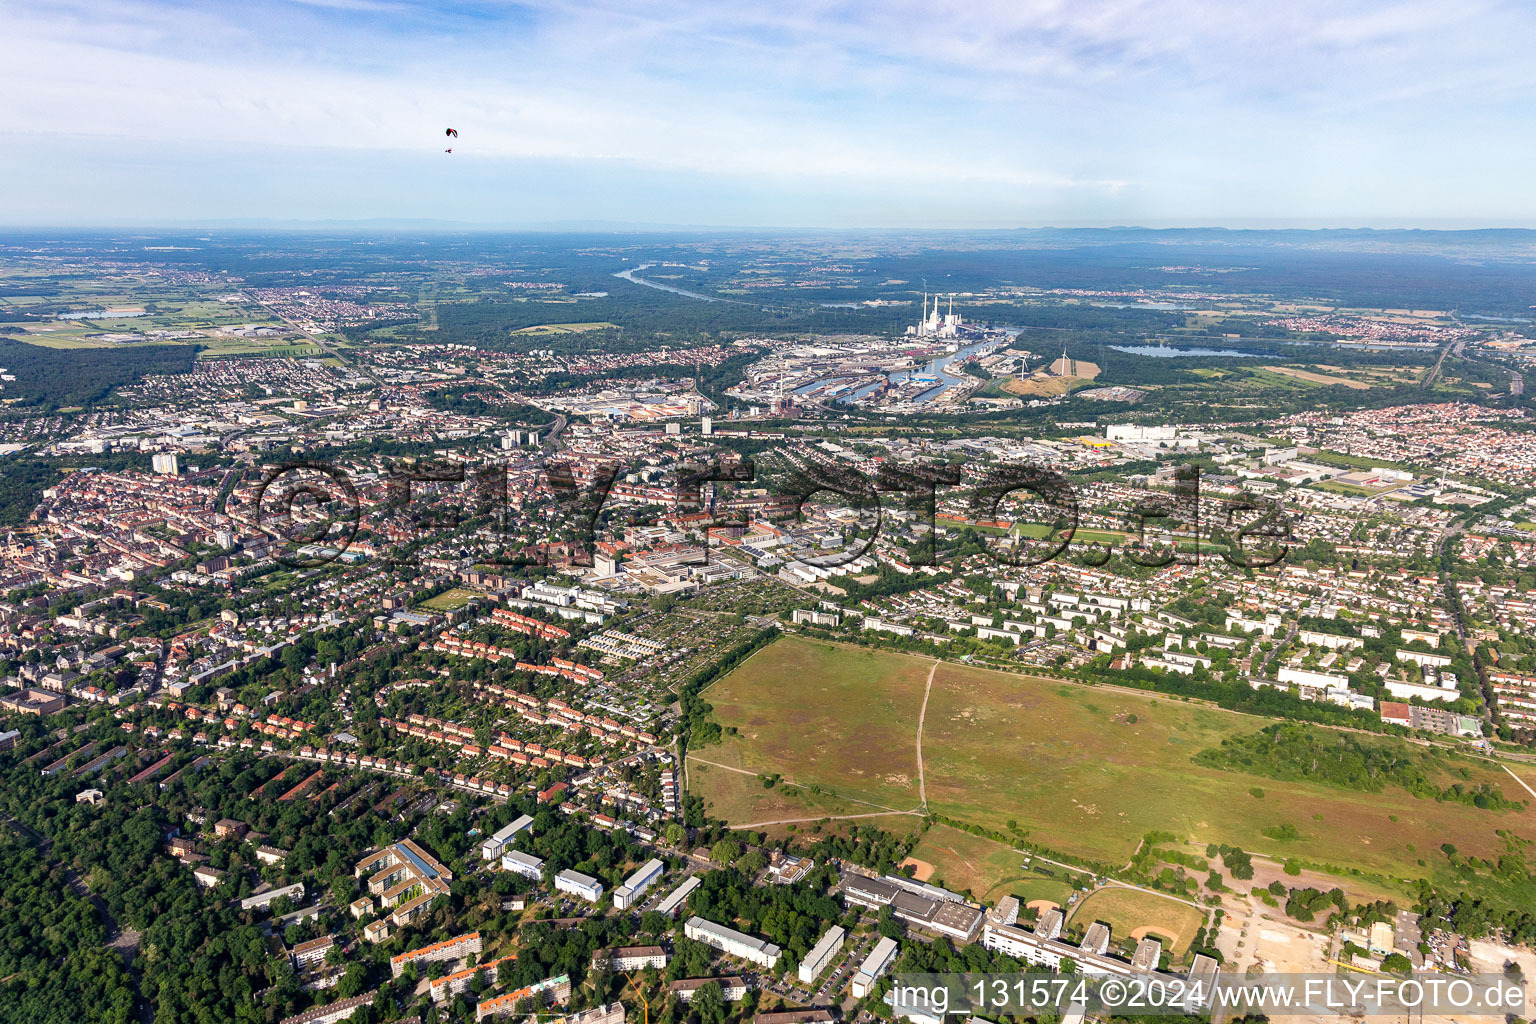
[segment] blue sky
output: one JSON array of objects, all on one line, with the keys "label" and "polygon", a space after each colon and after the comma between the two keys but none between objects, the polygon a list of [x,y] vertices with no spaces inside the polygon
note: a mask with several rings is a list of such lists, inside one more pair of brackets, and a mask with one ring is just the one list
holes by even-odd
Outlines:
[{"label": "blue sky", "polygon": [[[505,227],[565,222],[814,227],[1006,227],[1044,225],[1536,226],[1534,5],[1519,0],[1454,2],[1033,0],[956,4],[878,0],[422,4],[403,0],[321,0],[188,5],[110,0],[4,0],[0,15],[0,224],[164,224],[238,220],[436,219]],[[447,125],[461,133],[444,154]]]}]

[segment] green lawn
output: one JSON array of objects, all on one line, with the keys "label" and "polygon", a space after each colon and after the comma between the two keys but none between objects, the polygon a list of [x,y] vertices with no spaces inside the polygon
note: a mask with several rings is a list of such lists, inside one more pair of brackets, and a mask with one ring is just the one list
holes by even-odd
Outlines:
[{"label": "green lawn", "polygon": [[444,612],[455,611],[465,606],[470,600],[476,596],[475,592],[460,588],[453,588],[423,602],[422,607],[435,612]]}]

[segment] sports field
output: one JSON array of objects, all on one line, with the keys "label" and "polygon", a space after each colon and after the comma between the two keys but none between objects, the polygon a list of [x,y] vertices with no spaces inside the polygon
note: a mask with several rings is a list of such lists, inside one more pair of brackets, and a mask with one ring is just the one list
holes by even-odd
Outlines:
[{"label": "sports field", "polygon": [[473,598],[478,596],[475,592],[460,588],[454,588],[435,596],[422,603],[423,608],[437,612],[455,611],[463,607]]},{"label": "sports field", "polygon": [[1007,895],[1017,896],[1022,906],[1042,899],[1059,905],[1065,905],[1074,888],[1065,879],[1071,872],[1043,864],[1030,868],[1023,866],[1029,855],[1000,842],[942,825],[933,825],[912,853],[913,859],[932,865],[935,870],[929,881],[955,891],[968,892],[976,899],[990,904]]},{"label": "sports field", "polygon": [[[1536,810],[1496,811],[1414,797],[1396,787],[1368,794],[1193,765],[1191,756],[1227,737],[1256,733],[1267,720],[1145,693],[1054,682],[891,653],[785,637],[764,649],[704,693],[718,721],[740,731],[720,744],[692,751],[698,757],[820,788],[823,795],[861,801],[866,810],[909,810],[919,805],[916,745],[918,715],[929,670],[934,677],[922,733],[928,809],[938,814],[1007,834],[1015,826],[1029,842],[1095,863],[1125,865],[1143,834],[1159,829],[1196,843],[1228,843],[1264,855],[1291,857],[1402,881],[1447,873],[1439,846],[1451,841],[1462,853],[1497,860],[1508,848],[1498,829],[1536,839]],[[735,787],[721,787],[714,773],[689,777],[713,814],[738,823]],[[1532,798],[1498,766],[1466,760],[1471,786],[1489,782],[1517,801]],[[1285,824],[1294,825],[1300,836],[1278,843],[1263,833]],[[936,853],[938,874],[953,882],[954,862]],[[776,816],[799,816],[780,804]]]},{"label": "sports field", "polygon": [[1150,937],[1162,940],[1164,949],[1176,958],[1183,954],[1206,919],[1206,914],[1193,906],[1149,892],[1113,886],[1098,889],[1074,907],[1068,921],[1069,927],[1085,929],[1096,921],[1110,925],[1112,942]]}]

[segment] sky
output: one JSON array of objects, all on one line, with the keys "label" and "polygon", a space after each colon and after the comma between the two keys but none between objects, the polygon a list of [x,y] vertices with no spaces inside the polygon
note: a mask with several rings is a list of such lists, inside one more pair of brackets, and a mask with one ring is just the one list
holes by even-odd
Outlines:
[{"label": "sky", "polygon": [[433,4],[399,0],[248,0],[227,4],[78,0],[0,0],[0,226],[181,225],[250,222],[452,222],[487,227],[643,225],[838,228],[990,228],[1123,225],[1536,227],[1536,130],[1535,6],[1523,0],[1236,3],[1231,0],[1016,0],[948,4],[945,0],[582,0],[578,2]]}]

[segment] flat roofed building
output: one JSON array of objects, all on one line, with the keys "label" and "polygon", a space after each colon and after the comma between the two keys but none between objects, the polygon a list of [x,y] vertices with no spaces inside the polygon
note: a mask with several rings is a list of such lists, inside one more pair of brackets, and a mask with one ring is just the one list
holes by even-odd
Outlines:
[{"label": "flat roofed building", "polygon": [[440,863],[412,840],[404,839],[362,859],[355,867],[354,874],[357,879],[369,874],[368,893],[380,897],[380,906],[385,909],[399,908],[394,916],[397,924],[404,924],[423,911],[436,896],[448,894],[453,875]]},{"label": "flat roofed building", "polygon": [[503,854],[506,846],[517,834],[530,827],[533,821],[532,816],[522,815],[515,820],[485,839],[482,844],[482,860],[487,861],[494,861]]},{"label": "flat roofed building", "polygon": [[246,910],[266,908],[280,898],[287,897],[296,902],[304,898],[305,888],[302,881],[285,887],[271,889],[264,893],[256,894],[239,901],[240,910]]},{"label": "flat roofed building", "polygon": [[1191,981],[1204,983],[1208,986],[1215,983],[1220,974],[1219,964],[1214,958],[1203,954],[1198,954],[1194,957],[1188,976]]},{"label": "flat roofed building", "polygon": [[491,1018],[498,1018],[517,1014],[524,1000],[531,1000],[536,1004],[545,1005],[568,1002],[572,991],[568,976],[560,975],[479,1003],[476,1009],[476,1022]]},{"label": "flat roofed building", "polygon": [[796,857],[774,851],[775,860],[769,866],[770,875],[777,884],[791,884],[803,878],[815,865],[810,857]]},{"label": "flat roofed building", "polygon": [[798,968],[798,977],[803,984],[811,984],[830,963],[841,950],[846,938],[846,931],[840,926],[834,924],[821,937],[815,945],[805,956]]},{"label": "flat roofed building", "polygon": [[1191,968],[1186,977],[1189,983],[1188,992],[1183,1008],[1188,1013],[1196,1013],[1212,1004],[1215,994],[1214,989],[1220,977],[1220,966],[1214,958],[1198,953],[1193,960]]},{"label": "flat roofed building", "polygon": [[441,1003],[469,989],[476,975],[483,971],[487,980],[493,983],[497,980],[497,972],[502,964],[516,961],[516,955],[506,955],[429,981],[428,987],[430,996],[434,1002]]},{"label": "flat roofed building", "polygon": [[780,946],[707,920],[695,915],[685,923],[685,935],[730,955],[756,963],[765,968],[772,968],[777,962],[781,954]]},{"label": "flat roofed building", "polygon": [[726,1001],[738,1001],[745,998],[749,987],[743,978],[736,976],[684,979],[671,982],[669,986],[669,992],[676,996],[680,1001],[689,1002],[698,990],[711,983],[718,984]]},{"label": "flat roofed building", "polygon": [[588,875],[568,869],[555,875],[555,888],[559,891],[574,895],[589,902],[596,903],[602,899],[603,887],[600,881]]},{"label": "flat roofed building", "polygon": [[856,874],[845,874],[842,883],[845,900],[874,910],[891,904],[900,890],[889,882]]},{"label": "flat roofed building", "polygon": [[819,1008],[805,1009],[786,1010],[754,1014],[753,1024],[827,1024],[835,1019],[831,1011]]},{"label": "flat roofed building", "polygon": [[702,883],[698,875],[691,875],[680,884],[657,905],[657,911],[668,917],[674,917],[690,895]]},{"label": "flat roofed building", "polygon": [[853,995],[860,999],[867,998],[878,980],[894,961],[898,947],[896,941],[888,937],[882,937],[876,944],[863,962],[852,983]]},{"label": "flat roofed building", "polygon": [[1152,971],[1157,969],[1161,960],[1162,944],[1159,940],[1152,938],[1142,938],[1138,944],[1132,959],[1132,965],[1141,970]]},{"label": "flat roofed building", "polygon": [[897,985],[885,995],[884,1001],[891,1009],[892,1016],[898,1019],[907,1021],[911,1024],[943,1024],[945,1015],[943,1008],[931,998],[929,990],[922,987]]},{"label": "flat roofed building", "polygon": [[[1103,953],[1096,953],[1083,946],[1075,946],[1058,940],[1045,938],[1039,931],[1031,932],[1018,927],[988,924],[984,930],[982,941],[984,948],[1054,970],[1059,969],[1062,962],[1069,959],[1076,963],[1078,975],[1095,977],[1131,977],[1145,973],[1152,973],[1163,978],[1173,977]],[[1202,970],[1201,959],[1208,960],[1213,967],[1215,961],[1197,956],[1192,978],[1195,970]]]},{"label": "flat roofed building", "polygon": [[987,913],[988,922],[1005,925],[1012,925],[1017,922],[1019,907],[1019,902],[1016,896],[1008,895],[999,900],[995,907]]},{"label": "flat roofed building", "polygon": [[544,862],[541,858],[517,850],[507,850],[502,854],[501,863],[502,869],[518,874],[536,881],[541,880]]},{"label": "flat roofed building", "polygon": [[664,870],[664,862],[653,858],[627,878],[622,886],[614,891],[614,906],[618,909],[627,909],[636,904],[645,891],[660,878]]},{"label": "flat roofed building", "polygon": [[616,1002],[603,1006],[595,1007],[549,1021],[546,1024],[625,1024],[625,1007],[620,1003]]},{"label": "flat roofed building", "polygon": [[316,1007],[302,1013],[283,1019],[279,1024],[330,1024],[351,1018],[362,1006],[371,1005],[376,993],[367,993],[324,1006]]},{"label": "flat roofed building", "polygon": [[881,880],[889,884],[935,901],[964,904],[968,901],[958,894],[934,885],[897,875],[885,875]]},{"label": "flat roofed building", "polygon": [[1111,935],[1109,927],[1101,922],[1094,921],[1089,927],[1080,946],[1085,952],[1096,954],[1103,954],[1107,952]]},{"label": "flat roofed building", "polygon": [[873,879],[849,873],[843,879],[843,896],[848,903],[874,909],[889,906],[896,918],[911,926],[922,928],[962,942],[972,942],[978,933],[984,916],[981,910],[966,904],[928,894],[954,895],[937,887],[914,885],[898,885],[894,879]]},{"label": "flat roofed building", "polygon": [[938,905],[931,919],[923,927],[960,942],[967,943],[974,941],[982,926],[985,914],[979,909],[961,904],[943,903]]},{"label": "flat roofed building", "polygon": [[403,927],[411,922],[424,913],[430,908],[430,904],[441,894],[434,892],[424,892],[394,907],[388,919],[397,926]]}]

